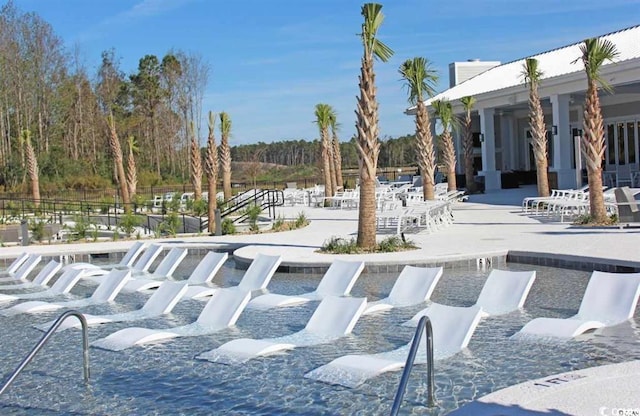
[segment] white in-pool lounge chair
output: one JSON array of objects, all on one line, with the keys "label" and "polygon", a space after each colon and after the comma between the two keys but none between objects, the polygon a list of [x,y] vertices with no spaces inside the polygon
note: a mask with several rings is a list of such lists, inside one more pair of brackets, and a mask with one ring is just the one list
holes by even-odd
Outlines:
[{"label": "white in-pool lounge chair", "polygon": [[[245,272],[242,279],[236,287],[242,290],[251,292],[265,289],[277,270],[282,260],[281,256],[266,255],[261,253],[258,253]],[[210,296],[218,290],[215,288],[204,286],[190,286],[183,298],[196,299],[201,299],[205,297]]]},{"label": "white in-pool lounge chair", "polygon": [[19,266],[14,273],[11,273],[7,276],[0,278],[0,283],[9,283],[26,282],[28,276],[35,268],[40,262],[42,258],[42,256],[38,254],[30,254]]},{"label": "white in-pool lounge chair", "polygon": [[303,303],[314,300],[321,300],[328,296],[347,296],[364,268],[364,262],[358,261],[354,261],[334,260],[324,275],[316,290],[311,292],[294,296],[270,293],[256,297],[249,304],[249,308],[265,310],[278,307],[297,305]]},{"label": "white in-pool lounge chair", "polygon": [[[357,386],[369,379],[385,372],[397,370],[405,366],[411,343],[391,351],[367,355],[345,355],[307,373],[304,377],[332,384],[337,384],[352,388]],[[431,319],[433,333],[434,359],[442,359],[453,355],[465,348],[468,344],[481,318],[481,309],[476,305],[467,308],[448,306],[434,303],[426,311],[426,315]],[[415,363],[426,363],[425,350],[426,336],[423,334]]]},{"label": "white in-pool lounge chair", "polygon": [[214,333],[235,324],[237,320],[249,301],[251,293],[237,288],[228,288],[224,289],[217,289],[207,303],[195,322],[184,326],[160,330],[136,327],[126,328],[115,332],[104,338],[95,341],[90,345],[104,349],[118,351],[136,346],[170,339],[178,337],[197,336]]},{"label": "white in-pool lounge chair", "polygon": [[[536,275],[536,271],[510,271],[493,269],[490,273],[483,287],[475,304],[481,308],[483,317],[506,314],[522,308],[530,290],[535,280]],[[415,314],[413,318],[403,324],[406,326],[416,326],[421,317],[425,315],[426,309]]]},{"label": "white in-pool lounge chair", "polygon": [[48,264],[43,267],[34,278],[31,282],[26,282],[10,285],[6,285],[0,286],[0,290],[6,291],[7,290],[15,290],[35,288],[46,288],[48,283],[63,266],[55,260],[51,260]]},{"label": "white in-pool lounge chair", "polygon": [[251,339],[247,338],[232,340],[213,350],[200,354],[196,358],[229,365],[240,364],[257,357],[268,355],[300,347],[316,345],[330,342],[350,333],[366,307],[366,298],[354,298],[330,296],[323,299],[308,322],[304,329],[293,334],[276,338],[258,339]]},{"label": "white in-pool lounge chair", "polygon": [[526,324],[514,337],[519,338],[526,336],[548,337],[564,339],[570,339],[590,330],[620,324],[631,318],[634,314],[640,294],[640,273],[613,273],[594,271],[591,276],[577,314],[567,319],[555,318],[536,318]]},{"label": "white in-pool lounge chair", "polygon": [[364,314],[374,313],[391,309],[395,307],[403,307],[415,305],[426,301],[429,299],[435,287],[443,273],[443,267],[430,268],[411,266],[405,266],[397,279],[390,292],[388,297],[374,302],[369,302]]},{"label": "white in-pool lounge chair", "polygon": [[80,269],[69,269],[63,273],[49,289],[36,292],[13,294],[0,294],[0,303],[8,302],[16,300],[37,299],[52,298],[63,294],[67,294],[83,276],[84,271]]},{"label": "white in-pool lounge chair", "polygon": [[130,270],[122,270],[112,269],[104,278],[90,297],[61,302],[30,301],[21,303],[1,311],[0,313],[5,316],[10,316],[25,313],[40,313],[53,311],[64,308],[78,308],[90,305],[95,305],[112,302],[124,286],[126,282],[131,276]]},{"label": "white in-pool lounge chair", "polygon": [[[222,266],[228,257],[228,253],[220,253],[209,251],[198,264],[192,272],[186,282],[189,286],[194,285],[205,285],[209,284],[215,275]],[[148,279],[143,277],[139,277],[127,283],[125,287],[125,291],[143,291],[159,287],[162,282],[152,279]],[[208,286],[207,289],[213,288],[215,286]],[[172,275],[167,277],[171,279]]]},{"label": "white in-pool lounge chair", "polygon": [[173,247],[170,250],[153,272],[136,274],[134,279],[130,280],[125,286],[124,290],[128,292],[132,292],[144,290],[149,286],[152,286],[147,282],[152,281],[158,282],[152,287],[158,287],[161,281],[171,277],[183,259],[187,256],[188,250],[185,248]]},{"label": "white in-pool lounge chair", "polygon": [[[176,282],[167,280],[163,282],[144,304],[142,308],[122,313],[105,315],[99,315],[83,314],[88,325],[91,326],[113,322],[132,321],[169,314],[187,290],[187,282]],[[64,330],[70,328],[81,328],[79,320],[71,319],[62,322],[57,331]],[[39,330],[46,331],[54,324],[55,320],[36,326]]]},{"label": "white in-pool lounge chair", "polygon": [[85,276],[86,276],[99,283],[101,280],[100,276],[106,274],[112,268],[130,270],[133,274],[147,273],[152,264],[162,251],[163,247],[157,244],[150,244],[131,266],[128,266],[104,267],[90,263],[81,262],[77,263],[73,263],[65,267],[65,271],[68,268],[85,270]]},{"label": "white in-pool lounge chair", "polygon": [[28,253],[24,252],[23,252],[9,264],[5,270],[0,271],[0,276],[13,275],[16,271],[28,257]]}]

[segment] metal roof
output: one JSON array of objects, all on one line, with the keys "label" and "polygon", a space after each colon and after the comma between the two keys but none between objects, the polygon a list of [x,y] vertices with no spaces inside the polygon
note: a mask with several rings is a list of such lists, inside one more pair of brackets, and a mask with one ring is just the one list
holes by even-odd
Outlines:
[{"label": "metal roof", "polygon": [[[479,95],[520,85],[524,85],[522,74],[524,61],[528,58],[534,58],[538,60],[539,67],[543,74],[541,81],[573,73],[584,71],[584,66],[581,59],[582,54],[580,50],[580,42],[500,65],[483,72],[459,84],[436,95],[425,102],[428,106],[433,100],[446,99],[452,101],[467,96],[474,96],[479,99]],[[640,58],[640,25],[638,25],[607,34],[599,37],[611,41],[620,53],[613,63],[608,62],[603,65],[614,65],[619,62]],[[414,110],[415,106],[407,110],[408,111]]]}]

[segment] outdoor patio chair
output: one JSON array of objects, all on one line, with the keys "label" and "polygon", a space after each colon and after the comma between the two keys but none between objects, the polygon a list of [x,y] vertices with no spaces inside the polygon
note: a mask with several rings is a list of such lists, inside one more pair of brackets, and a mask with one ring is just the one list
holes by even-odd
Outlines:
[{"label": "outdoor patio chair", "polygon": [[591,276],[577,314],[569,318],[564,319],[558,318],[536,318],[529,322],[515,335],[517,339],[524,335],[531,336],[570,339],[590,330],[620,324],[633,317],[640,294],[640,273],[613,273],[594,271]]},{"label": "outdoor patio chair", "polygon": [[[536,275],[536,271],[510,271],[493,269],[488,276],[475,304],[482,309],[482,316],[484,317],[509,313],[522,308],[530,290],[535,280]],[[418,312],[408,321],[403,324],[405,326],[416,326],[421,317],[425,315],[429,308]]]},{"label": "outdoor patio chair", "polygon": [[620,188],[615,188],[615,194],[616,204],[618,212],[618,219],[620,223],[640,222],[640,207],[629,187],[624,187]]},{"label": "outdoor patio chair", "polygon": [[14,259],[5,270],[0,271],[0,275],[5,276],[14,274],[19,267],[24,263],[28,257],[28,253],[24,252],[22,252],[19,256]]},{"label": "outdoor patio chair", "polygon": [[[252,293],[254,291],[265,290],[283,259],[280,255],[275,256],[258,253],[247,269],[238,285],[233,287]],[[202,285],[200,286],[190,286],[183,298],[196,299],[201,299],[214,294],[219,289]]]},{"label": "outdoor patio chair", "polygon": [[12,283],[19,282],[23,282],[27,281],[28,276],[35,268],[40,262],[42,258],[42,256],[38,254],[30,254],[19,266],[14,273],[8,273],[8,276],[0,278],[0,283],[4,283],[8,282]]},{"label": "outdoor patio chair", "polygon": [[[130,311],[116,314],[97,315],[83,314],[88,326],[94,326],[107,323],[115,322],[132,321],[160,316],[170,313],[186,292],[187,286],[187,282],[176,282],[166,280],[158,288],[149,298],[140,309]],[[71,328],[80,328],[81,324],[78,320],[72,319],[63,321],[57,329],[59,331]],[[53,324],[56,320],[53,320],[35,327],[46,332]]]},{"label": "outdoor patio chair", "polygon": [[30,301],[21,303],[1,311],[0,313],[5,316],[10,316],[22,313],[37,313],[53,311],[64,308],[75,308],[112,302],[116,296],[120,293],[126,282],[131,276],[130,270],[120,270],[114,269],[107,274],[102,282],[96,288],[90,297],[61,302]]},{"label": "outdoor patio chair", "polygon": [[347,296],[364,268],[364,262],[358,261],[348,261],[335,259],[332,263],[324,275],[318,286],[314,291],[294,296],[270,293],[259,296],[253,299],[249,304],[249,308],[266,310],[272,308],[296,305],[314,300],[321,300],[328,296]]},{"label": "outdoor patio chair", "polygon": [[130,292],[142,290],[149,285],[148,281],[153,280],[160,281],[171,277],[179,265],[189,252],[186,248],[173,247],[162,260],[152,273],[144,273],[136,274],[134,279],[126,283],[124,290]]},{"label": "outdoor patio chair", "polygon": [[329,296],[322,300],[309,320],[304,329],[293,334],[275,338],[259,339],[253,339],[247,338],[232,340],[213,350],[200,354],[196,358],[229,365],[240,364],[257,357],[264,356],[296,348],[327,343],[335,340],[351,332],[366,307],[366,298],[352,298]]},{"label": "outdoor patio chair", "polygon": [[[216,286],[207,286],[228,258],[228,254],[209,251],[192,271],[186,282],[189,286],[196,285],[201,285],[206,289],[210,289]],[[158,288],[163,282],[159,280],[150,278],[138,277],[128,282],[125,287],[125,291],[143,291]],[[170,280],[174,278],[172,273],[166,277]],[[202,289],[195,288],[192,294]],[[186,296],[191,298],[194,296]]]},{"label": "outdoor patio chair", "polygon": [[14,290],[36,288],[41,287],[46,288],[48,283],[62,267],[60,263],[54,260],[52,260],[41,269],[32,281],[25,282],[16,284],[0,286],[0,290],[5,291],[10,290]]},{"label": "outdoor patio chair", "polygon": [[115,332],[104,338],[95,341],[90,345],[104,349],[118,351],[132,347],[166,340],[178,337],[186,337],[212,334],[235,324],[237,320],[249,301],[251,292],[236,288],[217,289],[204,307],[196,321],[190,324],[178,327],[166,329],[152,329],[137,327],[126,328]]},{"label": "outdoor patio chair", "polygon": [[[397,370],[404,367],[410,349],[411,343],[394,350],[371,355],[345,355],[307,373],[303,377],[331,384],[336,384],[351,388],[356,387],[369,379],[385,372]],[[453,355],[466,348],[481,318],[481,308],[477,305],[470,307],[454,307],[434,303],[425,312],[432,324],[433,334],[434,359],[442,359]],[[426,364],[425,348],[426,336],[423,332],[415,363],[420,364]]]},{"label": "outdoor patio chair", "polygon": [[443,273],[443,267],[438,267],[432,268],[411,266],[407,265],[403,269],[392,288],[388,296],[380,300],[368,303],[367,307],[364,314],[386,311],[396,307],[405,307],[415,305],[427,301],[431,295]]},{"label": "outdoor patio chair", "polygon": [[[75,263],[65,266],[64,270],[69,268],[76,269],[81,269],[85,270],[85,275],[95,281],[99,282],[101,279],[94,277],[106,274],[111,268],[126,269],[138,274],[147,272],[157,257],[158,257],[164,248],[158,244],[150,244],[138,258],[130,265],[120,264],[121,262],[114,266],[102,266],[90,263],[83,262]],[[123,259],[129,255],[130,249]],[[138,249],[137,245],[136,247],[132,247],[132,249]]]},{"label": "outdoor patio chair", "polygon": [[0,294],[0,303],[17,300],[34,299],[39,299],[55,297],[63,294],[67,294],[83,276],[84,270],[80,269],[68,269],[62,273],[62,274],[50,288],[42,291],[17,294]]}]

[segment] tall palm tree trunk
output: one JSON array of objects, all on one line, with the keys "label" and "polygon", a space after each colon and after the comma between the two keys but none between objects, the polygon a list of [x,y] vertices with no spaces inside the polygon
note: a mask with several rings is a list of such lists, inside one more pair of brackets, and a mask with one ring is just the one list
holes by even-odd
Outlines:
[{"label": "tall palm tree trunk", "polygon": [[324,179],[325,191],[325,197],[330,197],[334,196],[332,181],[331,166],[331,157],[329,149],[328,136],[328,131],[324,128],[323,128],[321,140],[321,152],[323,175]]},{"label": "tall palm tree trunk", "polygon": [[532,143],[534,155],[536,163],[537,179],[537,187],[538,195],[544,197],[549,196],[548,170],[546,130],[543,112],[540,102],[537,89],[537,83],[536,86],[531,88],[529,97],[530,115],[530,119],[529,123],[532,134]]},{"label": "tall palm tree trunk", "polygon": [[584,129],[584,135],[581,142],[582,151],[585,156],[589,186],[590,202],[590,210],[592,221],[596,223],[603,223],[607,221],[607,218],[602,189],[602,161],[604,156],[605,144],[604,129],[598,94],[597,84],[595,80],[591,79],[589,81],[585,105],[583,125]]},{"label": "tall palm tree trunk", "polygon": [[359,78],[360,96],[357,103],[357,136],[356,145],[359,155],[359,178],[360,182],[358,234],[357,243],[359,247],[371,249],[376,246],[376,219],[375,182],[380,144],[378,140],[378,104],[376,100],[376,88],[374,84],[375,77],[373,69],[373,61],[364,56],[361,63],[361,74]]},{"label": "tall palm tree trunk", "polygon": [[108,121],[110,131],[109,140],[109,144],[116,168],[118,185],[119,183],[122,198],[125,212],[127,214],[131,212],[131,202],[126,179],[121,148],[118,136],[116,131],[114,118],[110,114]]},{"label": "tall palm tree trunk", "polygon": [[341,164],[342,162],[341,157],[340,144],[338,138],[334,133],[332,142],[334,162],[336,175],[336,189],[340,189],[344,190],[344,185],[343,181]]},{"label": "tall palm tree trunk", "polygon": [[34,201],[34,207],[39,208],[40,204],[39,175],[38,163],[35,152],[30,139],[30,134],[29,130],[26,130],[22,132],[25,137],[26,164],[29,177],[31,183],[32,197]]},{"label": "tall palm tree trunk", "polygon": [[134,139],[132,135],[129,139],[129,149],[127,161],[127,169],[126,173],[127,177],[127,185],[129,192],[130,199],[136,195],[137,191],[137,171],[135,159],[134,154]]},{"label": "tall palm tree trunk", "polygon": [[456,167],[456,161],[455,150],[451,133],[447,129],[442,133],[441,139],[442,155],[443,161],[446,167],[447,183],[447,187],[448,191],[453,191],[457,190]]},{"label": "tall palm tree trunk", "polygon": [[200,148],[197,142],[195,135],[195,130],[192,125],[191,129],[190,153],[191,175],[191,181],[194,188],[194,200],[197,201],[202,198],[202,162]]},{"label": "tall palm tree trunk", "polygon": [[208,182],[208,232],[213,234],[216,230],[215,217],[215,212],[217,208],[217,200],[216,196],[217,192],[217,186],[218,166],[219,162],[218,157],[218,150],[216,145],[214,133],[215,129],[215,117],[213,112],[209,112],[209,135],[208,135],[205,164],[204,168]]},{"label": "tall palm tree trunk", "polygon": [[333,147],[331,138],[327,137],[327,147],[329,163],[330,171],[331,182],[332,192],[334,196],[337,191],[337,181],[336,172],[335,159],[333,151]]},{"label": "tall palm tree trunk", "polygon": [[417,101],[416,118],[416,145],[417,159],[421,173],[423,185],[423,200],[431,200],[435,199],[435,170],[436,166],[433,139],[430,128],[430,120],[427,108],[423,101]]}]

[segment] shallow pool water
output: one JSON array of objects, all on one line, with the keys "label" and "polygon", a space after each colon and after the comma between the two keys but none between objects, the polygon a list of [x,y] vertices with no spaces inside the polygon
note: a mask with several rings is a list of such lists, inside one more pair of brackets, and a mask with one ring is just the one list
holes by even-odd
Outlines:
[{"label": "shallow pool water", "polygon": [[[296,349],[286,353],[253,360],[241,366],[227,366],[194,359],[198,354],[240,337],[264,338],[290,334],[303,328],[318,303],[312,302],[302,306],[261,311],[246,309],[235,326],[213,335],[178,339],[165,343],[115,352],[91,348],[91,380],[88,386],[83,383],[81,337],[79,331],[67,331],[56,335],[0,399],[0,415],[204,415],[219,414],[242,415],[365,415],[388,414],[399,382],[400,372],[385,373],[352,390],[303,378],[304,374],[342,355],[350,353],[374,353],[394,349],[409,342],[415,329],[399,326],[425,305],[361,317],[352,334],[331,344]],[[416,365],[412,374],[401,413],[441,415],[487,393],[527,380],[567,371],[640,358],[640,314],[637,310],[633,320],[601,334],[590,333],[568,342],[552,344],[515,341],[509,338],[531,319],[539,316],[568,317],[576,313],[590,273],[535,266],[512,264],[507,267],[516,270],[537,270],[537,277],[523,311],[482,320],[466,350],[450,358],[436,362],[435,369],[437,408],[425,408],[426,366]],[[6,378],[43,334],[31,325],[47,322],[56,314],[0,317],[0,333],[3,358],[0,362],[0,373]],[[465,306],[473,304],[489,271],[446,269],[431,299],[448,305]],[[181,301],[170,316],[133,322],[114,323],[90,329],[90,339],[95,340],[127,326],[166,328],[194,322],[204,305],[203,301]],[[277,273],[268,288],[275,293],[294,294],[314,290],[322,276]],[[394,274],[361,275],[352,293],[373,300],[386,296],[398,276]],[[120,294],[115,304],[84,308],[85,312],[94,314],[115,313],[140,307],[148,296],[139,294]],[[229,260],[213,281],[221,286],[236,285],[244,274]],[[198,258],[189,258],[177,269],[176,276],[187,276]],[[94,286],[81,286],[72,291],[76,295],[90,293]]]}]

